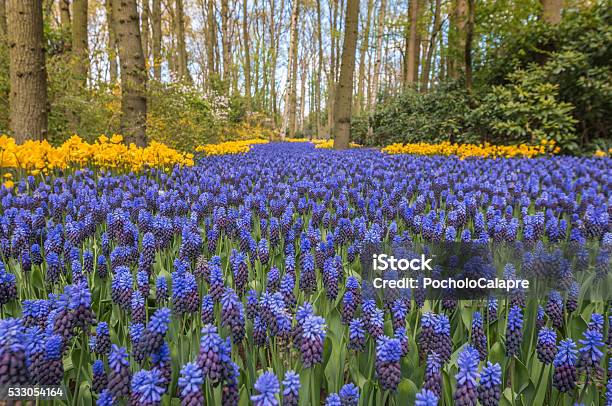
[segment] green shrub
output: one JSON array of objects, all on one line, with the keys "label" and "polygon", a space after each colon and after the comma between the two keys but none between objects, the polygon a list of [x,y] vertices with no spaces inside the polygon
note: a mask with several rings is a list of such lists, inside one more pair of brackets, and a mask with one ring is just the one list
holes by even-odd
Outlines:
[{"label": "green shrub", "polygon": [[576,121],[571,114],[573,107],[570,103],[559,101],[558,92],[558,85],[540,81],[528,72],[518,71],[510,76],[511,83],[505,86],[493,86],[491,92],[486,93],[479,102],[479,106],[471,113],[472,128],[474,132],[479,132],[482,138],[496,143],[509,144],[526,142],[531,144],[538,143],[543,140],[553,140],[566,152],[576,151],[574,127]]}]

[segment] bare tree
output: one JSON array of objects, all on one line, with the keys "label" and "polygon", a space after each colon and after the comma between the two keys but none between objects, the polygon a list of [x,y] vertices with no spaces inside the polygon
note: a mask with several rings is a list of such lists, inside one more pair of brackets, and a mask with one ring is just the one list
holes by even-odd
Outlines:
[{"label": "bare tree", "polygon": [[334,103],[335,114],[334,123],[332,130],[334,137],[334,149],[346,149],[349,145],[351,126],[351,115],[353,84],[353,79],[355,64],[355,57],[358,32],[359,0],[351,0],[347,2],[345,18],[345,32],[342,53],[342,62],[340,68],[340,75]]},{"label": "bare tree", "polygon": [[231,49],[230,21],[230,12],[229,7],[228,0],[221,0],[221,22],[222,38],[221,38],[223,46],[223,81],[229,82],[231,78],[231,62],[232,58]]},{"label": "bare tree", "polygon": [[218,74],[218,65],[216,62],[216,47],[217,39],[216,34],[217,28],[215,16],[214,4],[214,0],[206,0],[206,7],[207,25],[206,29],[207,53],[207,67],[209,78],[214,76],[214,75]]},{"label": "bare tree", "polygon": [[382,61],[384,30],[386,7],[386,0],[381,0],[380,6],[378,14],[377,31],[376,53],[374,67],[371,91],[369,97],[369,108],[374,109],[376,104],[378,95]]},{"label": "bare tree", "polygon": [[147,100],[146,95],[146,75],[139,23],[140,19],[138,14],[136,0],[113,0],[113,12],[116,22],[117,42],[121,67],[121,87],[122,91],[121,108],[122,112],[121,121],[121,128],[127,142],[132,142],[140,146],[147,145],[146,128]]},{"label": "bare tree", "polygon": [[468,92],[472,91],[473,82],[472,67],[472,46],[474,30],[475,6],[475,0],[467,0],[468,12],[466,27],[466,36],[464,54],[465,66],[465,70],[466,88]]},{"label": "bare tree", "polygon": [[158,81],[162,80],[161,79],[162,44],[162,34],[161,21],[162,17],[161,0],[152,0],[151,26],[152,40],[152,48],[153,70],[153,77]]},{"label": "bare tree", "polygon": [[59,0],[60,16],[60,20],[62,29],[66,32],[70,32],[71,23],[70,0]]},{"label": "bare tree", "polygon": [[355,113],[359,113],[364,106],[364,90],[365,76],[366,60],[369,44],[370,29],[373,4],[373,0],[368,0],[366,19],[364,24],[365,28],[361,42],[360,51],[360,55],[357,92],[357,96],[354,108],[355,108]]},{"label": "bare tree", "polygon": [[316,130],[317,138],[321,138],[321,120],[320,116],[321,104],[321,86],[323,67],[323,60],[324,58],[322,40],[321,6],[321,0],[316,0],[317,14],[317,44],[318,48],[316,80],[315,87],[315,108]]},{"label": "bare tree", "polygon": [[81,83],[85,88],[89,69],[88,34],[88,0],[73,0],[72,7],[72,15],[73,17],[71,35],[72,33],[72,47],[73,59],[72,64],[74,75]]},{"label": "bare tree", "polygon": [[410,0],[409,11],[409,27],[407,31],[408,35],[406,38],[406,49],[404,57],[405,59],[404,78],[403,82],[405,87],[412,86],[416,83],[417,76],[416,72],[418,67],[416,59],[417,51],[417,47],[419,4],[418,0]]},{"label": "bare tree", "polygon": [[285,113],[284,127],[281,136],[287,133],[291,137],[295,136],[296,128],[297,104],[297,79],[298,57],[298,23],[300,3],[299,0],[293,0],[291,17],[290,36],[291,34],[289,53],[287,83],[288,87],[286,92]]},{"label": "bare tree", "polygon": [[423,69],[421,76],[421,84],[420,91],[426,92],[428,88],[429,84],[429,78],[431,69],[431,65],[434,52],[436,45],[437,36],[440,31],[442,27],[441,14],[441,0],[435,0],[434,10],[433,15],[434,15],[432,27]]},{"label": "bare tree", "polygon": [[107,50],[109,61],[109,74],[111,83],[116,83],[118,78],[117,49],[116,30],[115,21],[113,13],[113,0],[105,0],[105,7],[107,24],[108,36],[108,43]]},{"label": "bare tree", "polygon": [[6,0],[0,0],[0,43],[4,41],[4,39],[7,34],[7,30],[6,9]]},{"label": "bare tree", "polygon": [[191,82],[191,78],[188,67],[188,58],[186,46],[185,31],[185,21],[183,0],[176,0],[175,5],[177,47],[178,61],[177,68],[179,79],[187,82]]},{"label": "bare tree", "polygon": [[150,21],[151,17],[150,0],[142,0],[141,27],[141,34],[143,54],[147,71],[148,72],[149,63],[150,43]]},{"label": "bare tree", "polygon": [[9,97],[10,115],[10,128],[14,137],[19,144],[29,139],[45,139],[47,134],[47,82],[44,47],[42,2],[38,0],[7,0],[6,5],[9,57],[9,67],[10,89]]},{"label": "bare tree", "polygon": [[248,15],[248,0],[243,0],[243,17],[242,22],[244,58],[244,67],[245,89],[245,95],[247,107],[247,111],[252,111],[251,98],[251,71],[250,48],[249,34]]}]

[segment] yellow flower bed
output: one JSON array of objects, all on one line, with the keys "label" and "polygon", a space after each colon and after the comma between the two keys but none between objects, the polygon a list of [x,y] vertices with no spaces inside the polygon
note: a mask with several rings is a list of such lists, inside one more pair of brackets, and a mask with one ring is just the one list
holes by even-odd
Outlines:
[{"label": "yellow flower bed", "polygon": [[46,141],[28,141],[18,146],[14,139],[4,135],[0,137],[0,168],[6,168],[24,170],[33,175],[41,173],[47,173],[55,169],[65,169],[71,166],[81,167],[88,166],[95,166],[107,169],[114,169],[138,171],[146,167],[170,167],[176,165],[193,166],[193,155],[180,152],[158,142],[151,142],[146,148],[139,147],[134,144],[126,145],[122,143],[123,137],[119,135],[114,135],[110,138],[102,134],[95,143],[90,144],[75,135],[60,146],[54,147]]},{"label": "yellow flower bed", "polygon": [[528,145],[524,144],[516,145],[492,145],[487,143],[481,144],[452,144],[449,142],[444,142],[435,144],[423,143],[399,144],[400,143],[392,144],[382,149],[383,152],[390,154],[438,155],[455,155],[461,158],[476,157],[494,158],[503,157],[509,158],[514,157],[534,157],[547,154],[554,154],[559,152],[559,148],[555,146],[555,142],[543,140],[540,145]]},{"label": "yellow flower bed", "polygon": [[[316,150],[317,149],[332,149],[333,147],[334,141],[335,140],[332,139],[328,140],[312,140],[312,141],[315,145]],[[349,147],[353,148],[357,148],[362,146],[360,145],[355,143],[351,143],[350,142]]]},{"label": "yellow flower bed", "polygon": [[269,141],[262,139],[250,139],[248,140],[223,142],[218,144],[207,144],[196,147],[196,152],[202,152],[206,155],[217,155],[232,154],[245,153],[249,151],[252,145],[257,144],[265,144]]},{"label": "yellow flower bed", "polygon": [[594,153],[595,158],[596,157],[606,157],[611,156],[612,158],[612,148],[609,148],[607,152],[599,149]]}]

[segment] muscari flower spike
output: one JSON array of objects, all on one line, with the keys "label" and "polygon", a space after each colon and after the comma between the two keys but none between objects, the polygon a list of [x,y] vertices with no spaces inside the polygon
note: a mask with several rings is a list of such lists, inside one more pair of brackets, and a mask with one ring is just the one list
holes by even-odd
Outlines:
[{"label": "muscari flower spike", "polygon": [[553,380],[553,386],[561,392],[567,392],[575,388],[577,376],[576,368],[577,354],[576,345],[573,340],[568,338],[559,343],[558,351],[553,362],[554,367]]},{"label": "muscari flower spike", "polygon": [[414,406],[438,406],[439,398],[435,393],[427,389],[423,389],[416,394]]},{"label": "muscari flower spike", "polygon": [[285,374],[282,384],[283,389],[282,394],[282,402],[283,406],[297,406],[299,402],[299,393],[301,386],[299,376],[298,374],[291,370],[288,370]]},{"label": "muscari flower spike", "polygon": [[473,346],[467,346],[460,354],[457,362],[459,371],[455,376],[457,380],[456,388],[454,396],[455,405],[461,406],[476,405],[478,397],[477,386],[477,382],[479,378],[478,368],[479,358],[479,353]]},{"label": "muscari flower spike", "polygon": [[348,383],[343,385],[339,392],[340,399],[343,406],[356,406],[359,404],[359,400],[360,396],[358,387],[352,383]]},{"label": "muscari flower spike", "polygon": [[159,371],[153,369],[151,370],[141,370],[133,375],[131,387],[131,404],[138,406],[153,406],[161,404],[161,399],[165,392],[165,387],[163,379]]},{"label": "muscari flower spike", "polygon": [[474,347],[478,350],[481,361],[485,360],[488,354],[487,343],[487,337],[484,331],[483,326],[483,321],[480,312],[474,312],[473,315],[472,321],[471,342]]},{"label": "muscari flower spike", "polygon": [[149,323],[138,341],[134,351],[134,357],[138,362],[142,362],[147,356],[151,355],[159,350],[164,342],[164,340],[171,318],[171,311],[167,308],[159,308],[153,315]]},{"label": "muscari flower spike", "polygon": [[497,406],[501,397],[502,372],[500,364],[493,364],[487,361],[487,365],[483,367],[480,377],[480,381],[478,389],[478,398],[482,406]]},{"label": "muscari flower spike", "polygon": [[254,389],[256,390],[256,394],[251,396],[251,400],[254,406],[275,406],[279,405],[277,397],[280,391],[280,385],[277,377],[271,372],[265,372],[261,375],[260,375],[254,385]]},{"label": "muscari flower spike", "polygon": [[382,389],[394,391],[396,390],[401,378],[401,370],[400,366],[401,352],[401,342],[397,339],[383,336],[378,339],[376,347],[376,374]]},{"label": "muscari flower spike", "polygon": [[521,308],[517,306],[513,306],[510,310],[508,317],[508,321],[506,331],[506,356],[514,356],[518,355],[520,351],[520,347],[522,339],[523,317]]},{"label": "muscari flower spike", "polygon": [[109,357],[109,364],[110,370],[107,389],[115,399],[118,399],[129,395],[130,389],[131,374],[129,367],[128,354],[126,349],[113,344],[111,350]]},{"label": "muscari flower spike", "polygon": [[555,358],[557,352],[556,337],[556,332],[546,327],[544,327],[539,331],[537,340],[536,349],[538,358],[541,362],[545,364],[549,364],[553,362]]},{"label": "muscari flower spike", "polygon": [[107,387],[108,383],[108,377],[104,366],[104,362],[99,359],[93,362],[92,369],[92,389],[95,393],[100,394]]}]

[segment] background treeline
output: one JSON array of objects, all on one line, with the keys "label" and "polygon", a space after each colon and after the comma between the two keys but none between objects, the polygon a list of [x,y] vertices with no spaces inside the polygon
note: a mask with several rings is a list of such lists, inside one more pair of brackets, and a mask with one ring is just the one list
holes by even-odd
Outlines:
[{"label": "background treeline", "polygon": [[0,132],[27,138],[45,137],[56,144],[76,133],[90,140],[102,133],[123,133],[130,141],[145,143],[152,138],[186,150],[199,144],[227,139],[279,135],[325,138],[338,133],[337,128],[349,120],[352,140],[365,145],[382,145],[394,142],[434,141],[515,143],[554,139],[569,153],[609,148],[611,123],[612,4],[608,1],[557,0],[145,0],[0,0]]}]

